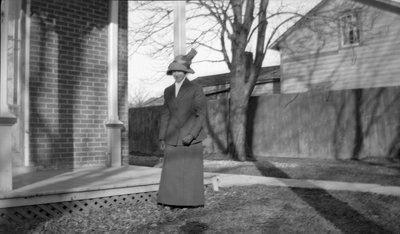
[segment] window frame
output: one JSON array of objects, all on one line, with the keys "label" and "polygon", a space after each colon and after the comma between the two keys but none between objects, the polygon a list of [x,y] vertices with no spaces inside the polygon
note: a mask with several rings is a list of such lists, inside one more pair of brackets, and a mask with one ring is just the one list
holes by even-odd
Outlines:
[{"label": "window frame", "polygon": [[[339,20],[340,42],[340,47],[343,48],[347,48],[351,47],[360,46],[361,44],[362,35],[361,32],[362,32],[361,27],[361,10],[359,9],[353,9],[351,10],[340,13]],[[344,24],[350,24],[343,19],[347,18],[348,17],[354,17],[355,21],[354,25],[349,25],[353,28],[352,29],[348,29],[346,34],[350,34],[352,31],[356,31],[357,33],[358,40],[355,42],[351,43],[350,39],[350,35],[346,35],[349,37],[349,42],[346,42],[345,37],[345,32],[344,32],[346,25]],[[349,20],[352,21],[352,19]]]}]

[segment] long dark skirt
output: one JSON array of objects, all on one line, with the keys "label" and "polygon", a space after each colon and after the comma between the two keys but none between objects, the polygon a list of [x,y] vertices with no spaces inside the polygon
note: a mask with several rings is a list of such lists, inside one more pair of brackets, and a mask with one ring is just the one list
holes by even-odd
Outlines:
[{"label": "long dark skirt", "polygon": [[167,145],[164,154],[164,160],[160,183],[158,198],[158,203],[174,206],[203,206],[205,201],[204,196],[203,162],[203,145],[200,143],[189,146],[176,146],[176,147]]}]

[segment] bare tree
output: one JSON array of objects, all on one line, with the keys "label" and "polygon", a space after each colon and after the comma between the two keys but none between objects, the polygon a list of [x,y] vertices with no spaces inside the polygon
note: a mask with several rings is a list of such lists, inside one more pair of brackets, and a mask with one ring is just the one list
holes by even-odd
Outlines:
[{"label": "bare tree", "polygon": [[[303,16],[295,11],[285,11],[281,0],[270,1],[266,0],[192,0],[187,3],[187,25],[195,24],[194,29],[189,33],[187,44],[191,47],[196,48],[201,47],[210,51],[219,53],[220,58],[214,59],[210,62],[224,62],[231,72],[230,86],[228,144],[230,154],[232,158],[243,161],[247,156],[246,134],[248,102],[258,77],[269,46],[279,30],[290,22]],[[157,6],[149,2],[138,2],[131,11],[152,13],[136,30],[129,32],[133,36],[134,48],[150,46],[154,48],[148,51],[155,57],[172,55],[173,43],[172,38],[166,39],[166,35],[173,29],[172,10],[162,6]],[[270,24],[270,20],[277,17],[281,19],[278,24]],[[275,4],[274,11],[269,10],[270,2]],[[211,61],[205,59],[197,62]],[[220,43],[215,43],[216,39]]]},{"label": "bare tree", "polygon": [[138,107],[143,107],[146,102],[149,98],[149,93],[143,89],[135,88],[130,93],[128,99],[129,108]]}]

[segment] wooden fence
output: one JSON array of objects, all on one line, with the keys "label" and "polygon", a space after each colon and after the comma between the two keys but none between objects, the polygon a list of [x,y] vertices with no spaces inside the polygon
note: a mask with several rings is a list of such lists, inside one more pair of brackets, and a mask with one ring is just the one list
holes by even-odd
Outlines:
[{"label": "wooden fence", "polygon": [[[391,87],[389,88],[381,88],[361,89],[321,92],[313,92],[297,94],[281,94],[252,97],[249,104],[247,135],[249,147],[253,155],[260,156],[294,157],[335,159],[340,159],[372,157],[400,157],[400,87]],[[130,131],[129,136],[131,153],[138,155],[162,155],[158,148],[158,132],[161,107],[134,108],[130,110]],[[209,100],[208,105],[208,111],[207,126],[208,138],[204,141],[205,155],[219,154],[227,152],[227,135],[228,105],[226,100]]]}]

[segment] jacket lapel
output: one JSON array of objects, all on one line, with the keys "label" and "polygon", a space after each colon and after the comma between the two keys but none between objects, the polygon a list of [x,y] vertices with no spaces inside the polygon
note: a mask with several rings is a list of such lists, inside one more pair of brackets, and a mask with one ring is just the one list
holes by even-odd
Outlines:
[{"label": "jacket lapel", "polygon": [[[180,100],[185,94],[189,89],[190,85],[190,82],[186,77],[178,93],[178,97],[177,95],[176,100],[178,103]],[[174,93],[175,91],[175,86],[174,88]]]},{"label": "jacket lapel", "polygon": [[167,89],[169,91],[165,94],[167,95],[163,98],[167,98],[166,99],[165,101],[171,104],[175,108],[177,108],[177,106],[175,94],[175,86],[174,84],[172,85]]}]

